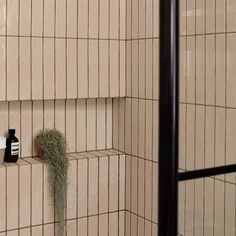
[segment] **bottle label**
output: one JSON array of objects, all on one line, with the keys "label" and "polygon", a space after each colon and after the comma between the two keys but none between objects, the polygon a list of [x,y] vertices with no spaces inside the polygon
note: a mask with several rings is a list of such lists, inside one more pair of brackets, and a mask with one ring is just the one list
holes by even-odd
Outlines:
[{"label": "bottle label", "polygon": [[19,142],[15,142],[11,144],[11,155],[19,155]]}]

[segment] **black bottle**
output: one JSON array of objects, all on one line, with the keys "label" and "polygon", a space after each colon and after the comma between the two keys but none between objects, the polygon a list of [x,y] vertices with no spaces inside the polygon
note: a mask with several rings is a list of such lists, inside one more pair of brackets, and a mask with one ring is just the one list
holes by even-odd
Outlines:
[{"label": "black bottle", "polygon": [[6,147],[4,161],[7,162],[16,162],[18,160],[19,156],[19,141],[15,136],[15,129],[9,129],[9,135],[6,141]]}]

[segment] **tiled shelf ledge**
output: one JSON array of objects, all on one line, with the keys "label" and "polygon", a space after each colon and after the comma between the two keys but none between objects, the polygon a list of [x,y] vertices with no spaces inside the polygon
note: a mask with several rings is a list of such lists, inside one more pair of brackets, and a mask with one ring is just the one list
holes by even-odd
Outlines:
[{"label": "tiled shelf ledge", "polygon": [[[116,213],[114,217],[123,218],[125,207],[125,155],[118,151],[111,149],[107,150],[102,150],[68,154],[70,162],[68,176],[68,185],[66,215],[66,219],[71,220],[104,214]],[[33,226],[56,223],[53,206],[50,194],[48,179],[48,167],[41,159],[28,157],[28,158],[19,159],[17,163],[5,163],[0,166],[0,233]]]}]

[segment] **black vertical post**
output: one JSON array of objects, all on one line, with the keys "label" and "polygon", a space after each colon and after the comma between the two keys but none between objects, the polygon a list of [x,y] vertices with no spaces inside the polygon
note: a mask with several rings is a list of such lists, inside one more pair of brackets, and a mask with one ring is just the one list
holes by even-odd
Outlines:
[{"label": "black vertical post", "polygon": [[179,34],[179,0],[160,0],[160,93],[159,116],[159,219],[158,236],[177,236],[178,230],[178,121],[179,111],[178,107],[179,81],[179,42],[178,38]]}]

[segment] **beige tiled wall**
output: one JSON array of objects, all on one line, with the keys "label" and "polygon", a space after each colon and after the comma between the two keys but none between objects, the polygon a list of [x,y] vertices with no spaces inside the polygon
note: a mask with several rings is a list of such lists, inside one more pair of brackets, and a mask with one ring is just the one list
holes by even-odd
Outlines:
[{"label": "beige tiled wall", "polygon": [[[68,236],[84,235],[91,236],[98,235],[98,230],[101,235],[106,235],[109,230],[111,235],[117,235],[119,227],[120,235],[124,235],[125,197],[125,155],[119,153],[111,149],[102,151],[85,152],[70,154],[69,159],[68,183],[66,211],[66,231]],[[1,187],[0,196],[1,202],[0,235],[18,235],[22,236],[31,235],[37,236],[46,235],[50,236],[54,235],[57,236],[57,225],[53,207],[52,201],[48,184],[48,166],[40,160],[31,158],[24,158],[17,162],[17,164],[8,164],[0,165]]]}]

